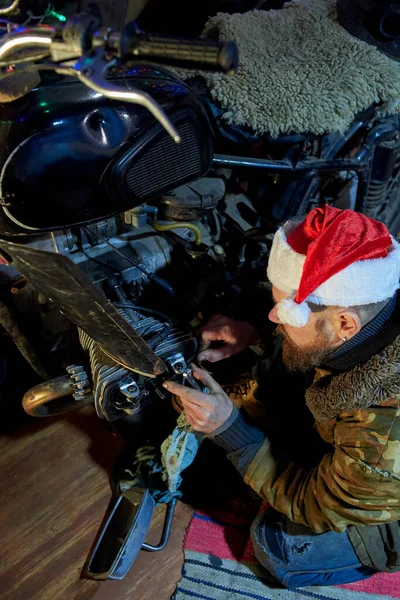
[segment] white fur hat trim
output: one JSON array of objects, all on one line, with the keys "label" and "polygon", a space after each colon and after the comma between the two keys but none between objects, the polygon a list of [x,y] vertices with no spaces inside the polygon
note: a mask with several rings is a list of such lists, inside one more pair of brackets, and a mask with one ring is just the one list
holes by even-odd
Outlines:
[{"label": "white fur hat trim", "polygon": [[304,327],[308,322],[311,310],[306,302],[299,304],[295,303],[292,298],[285,298],[277,304],[277,315],[279,319],[283,324],[287,324],[296,327]]}]

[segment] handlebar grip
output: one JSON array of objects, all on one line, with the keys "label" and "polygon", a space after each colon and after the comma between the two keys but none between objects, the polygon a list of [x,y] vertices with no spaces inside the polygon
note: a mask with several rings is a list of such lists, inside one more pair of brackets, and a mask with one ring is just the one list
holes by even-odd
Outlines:
[{"label": "handlebar grip", "polygon": [[131,39],[129,54],[144,59],[163,64],[180,67],[198,68],[206,70],[219,71],[230,73],[237,71],[238,61],[238,51],[236,43],[232,41],[222,42],[210,39],[191,39],[162,36],[140,32]]}]

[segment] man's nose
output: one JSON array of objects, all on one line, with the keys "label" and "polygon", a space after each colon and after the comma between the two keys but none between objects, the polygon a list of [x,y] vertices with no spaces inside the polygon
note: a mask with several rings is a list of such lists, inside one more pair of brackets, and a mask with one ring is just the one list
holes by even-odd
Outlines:
[{"label": "man's nose", "polygon": [[277,306],[275,305],[271,310],[269,313],[268,317],[271,322],[278,324],[282,324],[282,323],[278,317],[277,312]]}]

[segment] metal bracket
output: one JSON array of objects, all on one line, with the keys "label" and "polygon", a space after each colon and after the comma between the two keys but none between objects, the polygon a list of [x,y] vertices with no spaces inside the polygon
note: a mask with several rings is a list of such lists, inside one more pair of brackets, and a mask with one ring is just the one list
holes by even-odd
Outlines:
[{"label": "metal bracket", "polygon": [[87,566],[87,575],[95,579],[123,579],[137,557],[141,549],[153,552],[162,550],[166,546],[170,533],[174,510],[177,500],[173,498],[167,507],[161,540],[156,547],[144,542],[150,526],[155,506],[155,502],[147,489],[132,487],[120,495],[101,533]]}]

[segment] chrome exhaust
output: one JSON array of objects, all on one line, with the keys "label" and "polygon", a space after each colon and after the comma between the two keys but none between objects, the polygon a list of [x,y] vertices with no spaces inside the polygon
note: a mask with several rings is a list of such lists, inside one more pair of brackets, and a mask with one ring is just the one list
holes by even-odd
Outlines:
[{"label": "chrome exhaust", "polygon": [[30,415],[36,417],[43,417],[56,415],[71,411],[93,402],[93,398],[92,394],[86,395],[84,399],[80,401],[75,400],[74,395],[75,389],[70,376],[66,375],[48,380],[28,390],[25,394],[22,401],[22,405],[25,411]]}]

